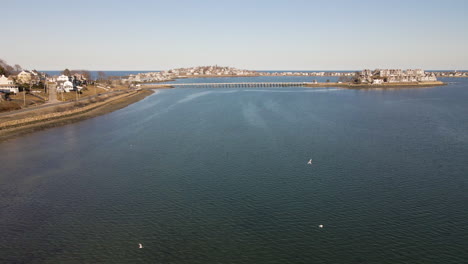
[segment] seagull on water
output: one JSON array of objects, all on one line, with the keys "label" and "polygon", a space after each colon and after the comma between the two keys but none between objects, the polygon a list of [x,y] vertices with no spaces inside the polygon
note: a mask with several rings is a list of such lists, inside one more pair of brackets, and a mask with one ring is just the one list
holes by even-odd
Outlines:
[{"label": "seagull on water", "polygon": [[310,159],[307,164],[310,165],[312,164],[312,159]]},{"label": "seagull on water", "polygon": [[139,247],[140,249],[144,247],[143,246],[140,242],[139,244]]}]

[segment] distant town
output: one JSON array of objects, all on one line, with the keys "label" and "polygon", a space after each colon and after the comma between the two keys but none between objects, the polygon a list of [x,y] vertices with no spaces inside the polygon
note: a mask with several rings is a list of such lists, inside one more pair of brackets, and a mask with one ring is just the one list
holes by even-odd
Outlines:
[{"label": "distant town", "polygon": [[167,82],[182,78],[227,77],[244,77],[267,76],[299,76],[322,77],[350,77],[348,78],[342,78],[341,82],[348,82],[352,79],[362,83],[378,84],[382,83],[413,82],[418,82],[437,81],[437,77],[468,77],[468,72],[453,71],[449,72],[445,71],[440,71],[436,72],[432,71],[428,72],[420,69],[413,70],[387,69],[365,70],[360,72],[352,71],[268,71],[256,71],[217,66],[197,66],[199,67],[181,68],[173,69],[165,71],[140,73],[131,75],[121,80],[126,83],[140,83]]},{"label": "distant town", "polygon": [[437,80],[435,73],[431,72],[426,72],[421,69],[410,69],[406,70],[396,69],[381,69],[371,70],[367,69],[362,71],[358,74],[356,74],[355,83],[370,84],[396,83],[421,82],[436,82]]},{"label": "distant town", "polygon": [[[201,66],[185,68],[179,68],[163,71],[138,73],[127,76],[107,76],[103,71],[92,74],[86,70],[73,70],[65,69],[58,75],[53,76],[36,70],[27,70],[16,64],[12,66],[0,59],[0,101],[11,101],[10,106],[0,109],[0,111],[7,111],[47,103],[53,103],[63,101],[75,101],[81,98],[117,90],[134,89],[142,84],[167,82],[182,78],[246,77],[267,76],[300,76],[311,77],[307,84],[311,86],[350,85],[368,85],[373,86],[382,85],[439,84],[437,77],[468,77],[468,71],[425,71],[421,69],[377,69],[373,70],[367,69],[360,71],[256,71],[216,65],[212,66]],[[313,77],[338,77],[337,81],[318,82]]]},{"label": "distant town", "polygon": [[197,67],[183,68],[173,69],[165,71],[142,73],[128,76],[124,81],[131,83],[134,82],[144,83],[153,82],[163,82],[170,81],[181,78],[190,78],[213,77],[244,77],[267,76],[338,76],[336,77],[345,76],[354,76],[356,72],[311,72],[281,71],[277,72],[263,71],[255,71],[235,68],[231,67],[211,66],[199,66]]}]

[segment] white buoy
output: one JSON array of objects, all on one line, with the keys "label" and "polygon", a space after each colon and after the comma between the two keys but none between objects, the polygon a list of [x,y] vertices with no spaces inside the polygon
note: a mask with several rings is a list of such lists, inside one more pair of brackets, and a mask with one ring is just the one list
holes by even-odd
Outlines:
[{"label": "white buoy", "polygon": [[307,164],[311,165],[312,163],[312,159],[310,159]]},{"label": "white buoy", "polygon": [[144,247],[143,246],[140,242],[139,244],[139,247],[140,249]]},{"label": "white buoy", "polygon": [[320,228],[321,228],[325,227],[322,225],[317,226]]}]

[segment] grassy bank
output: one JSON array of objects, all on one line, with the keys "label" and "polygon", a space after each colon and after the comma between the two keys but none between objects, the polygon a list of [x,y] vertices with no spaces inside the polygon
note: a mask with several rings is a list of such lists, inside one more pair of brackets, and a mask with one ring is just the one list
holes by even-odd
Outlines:
[{"label": "grassy bank", "polygon": [[150,89],[141,91],[123,92],[108,98],[96,99],[83,102],[73,103],[69,105],[53,106],[49,109],[42,109],[37,112],[29,113],[26,116],[22,114],[2,118],[0,125],[0,141],[19,136],[29,133],[76,122],[111,112],[122,108],[140,100],[153,93]]},{"label": "grassy bank", "polygon": [[66,93],[62,93],[58,92],[57,95],[57,100],[62,101],[74,101],[74,100],[92,96],[110,91],[112,91],[115,89],[106,89],[108,90],[95,86],[91,86],[91,85],[81,90],[80,94],[74,91],[73,91]]},{"label": "grassy bank", "polygon": [[26,93],[23,91],[16,94],[11,94],[10,97],[11,101],[0,101],[0,112],[6,112],[20,109],[25,108],[32,107],[44,104],[47,100],[47,95],[41,90],[34,89],[32,93]]}]

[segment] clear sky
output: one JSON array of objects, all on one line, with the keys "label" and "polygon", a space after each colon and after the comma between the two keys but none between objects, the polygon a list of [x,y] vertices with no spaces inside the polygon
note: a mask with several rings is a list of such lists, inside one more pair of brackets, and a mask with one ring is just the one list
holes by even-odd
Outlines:
[{"label": "clear sky", "polygon": [[425,1],[403,0],[318,1],[308,0],[278,0],[261,1],[232,0],[228,1],[218,0],[180,1],[134,0],[130,1],[104,0],[57,1],[45,0],[0,0],[0,11],[3,23],[0,32],[0,57],[12,64],[19,64],[25,68],[44,70],[80,69],[97,70],[156,70],[203,65],[221,65],[256,70],[352,70],[366,68],[411,68],[461,70],[468,70],[468,0]]}]

